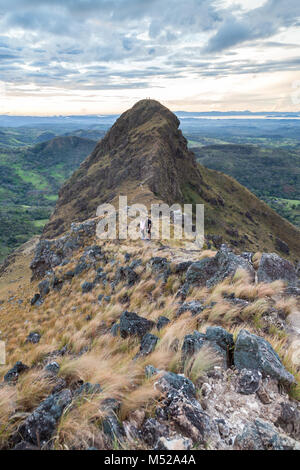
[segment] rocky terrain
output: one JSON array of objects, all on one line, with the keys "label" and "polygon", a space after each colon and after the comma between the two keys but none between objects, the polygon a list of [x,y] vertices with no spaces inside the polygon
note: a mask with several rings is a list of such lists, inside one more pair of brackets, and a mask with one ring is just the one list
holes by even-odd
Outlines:
[{"label": "rocky terrain", "polygon": [[[206,171],[196,165],[177,128],[178,123],[168,110],[155,102],[147,102],[126,113],[66,184],[52,218],[42,238],[20,248],[3,266],[0,273],[0,339],[6,343],[7,364],[0,367],[0,449],[45,449],[68,450],[76,449],[239,450],[300,450],[299,264],[296,259],[299,248],[297,229],[290,229],[296,240],[287,244],[278,226],[277,252],[286,250],[286,257],[273,251],[245,249],[230,242],[235,237],[206,233],[206,246],[201,250],[191,242],[171,240],[153,241],[101,241],[96,235],[97,219],[92,207],[121,185],[123,192],[126,184],[134,201],[171,200],[183,197],[182,186],[189,173],[201,197],[223,197],[215,185],[219,181],[231,181],[234,189],[240,185],[220,174],[211,172],[208,184]],[[135,145],[148,150],[147,128],[157,136],[173,127],[170,140],[158,140],[148,163],[144,153],[138,166],[137,153],[131,155],[132,163],[128,165],[128,140],[133,139],[137,123],[145,133],[142,142],[139,129]],[[258,209],[254,216],[261,221],[259,212],[264,205],[249,193],[248,203],[254,200]],[[136,188],[136,179],[148,176],[147,188]],[[243,211],[243,200],[235,200],[230,190],[227,197]],[[253,246],[275,242],[275,233],[271,240],[257,238]],[[170,188],[167,183],[181,171],[181,179]],[[287,223],[271,211],[279,225]],[[263,225],[271,231],[267,214]],[[170,175],[164,186],[160,175]],[[118,149],[111,163],[113,147]],[[225,223],[224,213],[217,224]],[[71,215],[83,220],[72,222]],[[208,203],[215,210],[220,204]],[[248,196],[247,189],[238,189]],[[124,140],[124,155],[120,151]]]}]

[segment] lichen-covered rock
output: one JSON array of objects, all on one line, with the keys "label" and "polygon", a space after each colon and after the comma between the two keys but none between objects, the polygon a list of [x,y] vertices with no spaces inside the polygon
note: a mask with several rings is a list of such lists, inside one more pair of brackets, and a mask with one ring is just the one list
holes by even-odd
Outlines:
[{"label": "lichen-covered rock", "polygon": [[300,444],[294,440],[283,434],[279,433],[277,429],[270,423],[258,418],[253,423],[246,424],[241,434],[236,437],[234,445],[234,448],[238,450],[300,450]]},{"label": "lichen-covered rock", "polygon": [[82,384],[75,390],[74,395],[74,396],[87,395],[91,395],[98,394],[102,392],[102,388],[101,388],[100,384],[94,384],[87,382],[86,382]]},{"label": "lichen-covered rock", "polygon": [[156,346],[157,342],[159,338],[156,336],[150,333],[146,333],[142,338],[140,348],[140,350],[136,357],[145,356],[153,352]]},{"label": "lichen-covered rock", "polygon": [[181,305],[176,314],[178,316],[179,316],[188,311],[190,311],[193,316],[200,314],[200,313],[207,307],[203,305],[203,303],[198,300],[193,300],[191,301],[185,302]]},{"label": "lichen-covered rock", "polygon": [[52,375],[57,375],[60,369],[60,368],[59,364],[55,361],[53,361],[49,363],[44,367],[44,370],[48,373]]},{"label": "lichen-covered rock", "polygon": [[82,293],[87,293],[91,291],[94,287],[95,286],[93,282],[86,281],[81,285]]},{"label": "lichen-covered rock", "polygon": [[123,339],[129,336],[136,335],[142,337],[155,325],[154,322],[147,319],[143,317],[138,316],[135,312],[130,312],[126,311],[122,313],[120,318],[119,327],[120,334]]},{"label": "lichen-covered rock", "polygon": [[255,272],[251,263],[242,256],[234,254],[226,245],[222,245],[221,248],[213,258],[205,258],[192,264],[187,271],[185,282],[189,285],[197,285],[210,287],[222,281],[228,277],[233,277],[238,269],[242,269],[248,272],[250,278],[253,282],[255,278]]},{"label": "lichen-covered rock", "polygon": [[29,369],[29,367],[21,362],[22,361],[19,361],[15,363],[15,364],[4,376],[4,381],[7,382],[13,382],[17,381],[18,378],[21,373]]},{"label": "lichen-covered rock", "polygon": [[176,396],[180,394],[187,397],[195,397],[196,391],[194,384],[188,378],[183,375],[176,374],[171,372],[167,372],[154,384],[158,389],[169,396]]},{"label": "lichen-covered rock", "polygon": [[31,300],[30,303],[33,307],[35,305],[37,306],[41,305],[43,303],[43,299],[41,297],[40,293],[36,293]]},{"label": "lichen-covered rock", "polygon": [[297,274],[294,266],[287,260],[282,258],[274,253],[263,253],[260,261],[258,270],[257,275],[258,282],[264,282],[269,283],[277,280],[281,280],[286,281],[289,285],[293,286],[297,286],[298,280]]},{"label": "lichen-covered rock", "polygon": [[278,355],[273,349],[269,342],[265,340],[265,339],[250,333],[246,330],[241,330],[238,335],[235,345],[234,354],[234,364],[237,369],[259,370],[264,377],[268,375],[276,380],[290,384],[295,383],[295,379],[293,375],[288,372],[282,364]]},{"label": "lichen-covered rock", "polygon": [[149,446],[154,447],[160,437],[168,437],[169,435],[169,427],[153,418],[148,418],[143,424],[140,431],[141,437]]},{"label": "lichen-covered rock", "polygon": [[74,252],[84,245],[86,239],[95,235],[96,225],[96,220],[88,220],[82,223],[73,223],[69,232],[65,235],[53,240],[41,239],[37,245],[35,252],[34,258],[31,263],[30,267],[32,271],[32,280],[44,277],[47,272],[51,272],[53,268],[61,264],[66,258],[71,257]]},{"label": "lichen-covered rock", "polygon": [[49,396],[29,415],[19,429],[18,434],[21,439],[32,444],[37,445],[40,447],[44,447],[51,438],[57,426],[59,420],[65,408],[71,403],[72,399],[71,391],[68,388],[58,393]]},{"label": "lichen-covered rock", "polygon": [[152,271],[152,272],[156,274],[156,278],[157,280],[161,279],[165,282],[166,282],[170,274],[171,274],[170,263],[166,258],[162,257],[154,257],[149,260],[148,265]]},{"label": "lichen-covered rock", "polygon": [[125,267],[119,267],[117,270],[115,278],[115,284],[117,284],[120,282],[125,282],[129,287],[135,284],[139,279],[139,275],[131,268],[127,266]]},{"label": "lichen-covered rock", "polygon": [[30,332],[28,336],[27,337],[25,342],[28,343],[36,344],[39,343],[40,339],[41,339],[41,335],[37,332]]},{"label": "lichen-covered rock", "polygon": [[238,380],[238,387],[237,391],[240,393],[247,395],[251,394],[256,393],[259,388],[261,383],[262,375],[260,371],[256,370],[252,370],[242,369],[239,375]]}]

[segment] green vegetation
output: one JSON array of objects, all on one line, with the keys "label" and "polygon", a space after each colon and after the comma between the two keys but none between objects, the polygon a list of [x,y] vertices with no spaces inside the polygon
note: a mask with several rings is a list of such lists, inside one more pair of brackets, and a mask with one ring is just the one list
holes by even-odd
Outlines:
[{"label": "green vegetation", "polygon": [[242,184],[263,200],[281,215],[296,225],[300,226],[300,153],[299,149],[278,149],[254,146],[252,145],[238,145],[228,144],[226,145],[212,145],[199,148],[193,148],[199,162],[208,168],[221,171],[235,178]]},{"label": "green vegetation", "polygon": [[[29,147],[1,147],[0,152],[0,262],[13,250],[33,236],[42,232],[44,226],[47,222],[56,202],[59,189],[62,184],[80,164],[93,149],[95,145],[94,141],[72,136],[66,136],[57,138]],[[13,128],[10,133],[10,142],[15,143]],[[29,129],[28,141],[33,134]],[[9,139],[4,139],[7,144]],[[0,140],[3,136],[0,132]]]}]

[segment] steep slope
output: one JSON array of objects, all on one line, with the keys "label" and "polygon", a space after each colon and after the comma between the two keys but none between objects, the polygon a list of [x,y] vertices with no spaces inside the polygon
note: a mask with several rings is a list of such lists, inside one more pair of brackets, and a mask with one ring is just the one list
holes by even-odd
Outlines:
[{"label": "steep slope", "polygon": [[254,251],[261,249],[268,251],[283,250],[294,258],[300,257],[299,231],[272,210],[232,178],[197,164],[194,154],[187,147],[187,142],[179,129],[179,121],[173,113],[156,101],[150,100],[143,100],[137,103],[120,117],[90,155],[60,190],[57,206],[43,233],[43,238],[53,238],[65,232],[72,222],[77,222],[95,216],[98,205],[104,202],[115,202],[119,194],[127,194],[129,203],[142,202],[149,204],[154,201],[161,200],[170,203],[205,203],[206,235],[210,238],[225,241],[242,250],[246,249]]}]

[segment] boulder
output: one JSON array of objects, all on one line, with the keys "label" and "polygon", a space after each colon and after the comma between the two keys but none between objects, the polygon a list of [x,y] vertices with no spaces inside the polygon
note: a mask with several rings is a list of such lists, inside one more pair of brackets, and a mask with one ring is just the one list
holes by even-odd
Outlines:
[{"label": "boulder", "polygon": [[38,332],[30,332],[26,339],[25,343],[30,343],[35,344],[39,343],[41,336]]},{"label": "boulder", "polygon": [[159,339],[158,337],[150,333],[146,333],[142,338],[140,348],[140,350],[136,357],[144,356],[148,355],[153,352]]},{"label": "boulder", "polygon": [[30,302],[32,306],[36,305],[37,306],[41,305],[43,303],[43,299],[41,297],[40,293],[36,293],[33,297]]},{"label": "boulder", "polygon": [[255,272],[251,263],[242,256],[234,254],[226,245],[222,245],[221,248],[213,258],[205,258],[192,264],[187,271],[185,282],[189,285],[195,285],[211,287],[229,277],[233,277],[237,270],[240,269],[247,271],[252,281],[255,279]]},{"label": "boulder", "polygon": [[294,440],[278,432],[278,431],[272,424],[260,419],[255,419],[254,422],[246,424],[240,434],[235,438],[234,449],[239,450],[300,450],[300,444]]},{"label": "boulder", "polygon": [[125,282],[128,287],[129,285],[129,287],[133,285],[139,280],[139,276],[132,268],[128,267],[119,267],[117,270],[114,283],[117,284],[120,282]]},{"label": "boulder", "polygon": [[22,440],[43,448],[46,445],[53,435],[57,426],[59,420],[65,408],[71,403],[72,399],[71,391],[68,388],[58,393],[53,394],[46,398],[26,419],[19,429],[18,433]]},{"label": "boulder", "polygon": [[52,375],[57,375],[59,371],[60,367],[58,363],[55,361],[53,361],[49,363],[44,367],[44,370],[48,373]]},{"label": "boulder", "polygon": [[86,382],[82,384],[75,390],[74,395],[74,396],[87,395],[91,395],[98,394],[102,392],[102,388],[101,388],[100,384],[92,384],[88,382]]},{"label": "boulder", "polygon": [[13,382],[17,381],[20,374],[25,371],[29,369],[29,367],[21,362],[22,361],[19,361],[15,363],[15,364],[4,376],[4,381],[7,382]]},{"label": "boulder", "polygon": [[269,283],[278,280],[282,280],[287,282],[291,286],[297,286],[298,279],[297,274],[295,268],[289,261],[282,258],[274,253],[263,253],[260,261],[258,270],[257,275],[258,282],[262,282]]},{"label": "boulder", "polygon": [[185,302],[181,305],[176,314],[176,316],[179,316],[188,311],[190,311],[192,315],[193,316],[197,315],[203,311],[203,310],[207,307],[203,305],[203,303],[198,300],[193,300],[191,301]]},{"label": "boulder", "polygon": [[90,282],[86,281],[81,285],[82,293],[87,293],[91,291],[94,287],[95,286],[93,282]]},{"label": "boulder", "polygon": [[282,364],[278,355],[273,349],[269,342],[265,340],[265,339],[250,333],[246,330],[241,330],[238,335],[235,345],[234,354],[234,364],[237,369],[257,370],[261,372],[264,377],[269,376],[281,382],[285,382],[289,384],[295,383],[295,379],[292,374],[289,373]]},{"label": "boulder", "polygon": [[119,329],[121,337],[125,338],[129,336],[136,335],[142,338],[146,333],[154,327],[154,322],[147,319],[143,317],[138,316],[135,312],[130,312],[126,311],[122,313],[120,318]]},{"label": "boulder", "polygon": [[196,394],[196,390],[194,384],[188,378],[183,375],[176,374],[172,372],[167,372],[154,384],[158,389],[164,393],[168,394],[168,396],[177,396],[179,393],[183,396],[193,398]]}]

